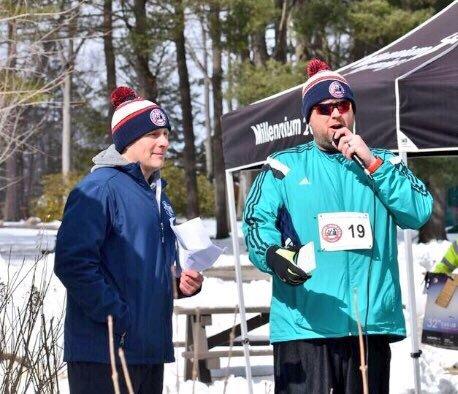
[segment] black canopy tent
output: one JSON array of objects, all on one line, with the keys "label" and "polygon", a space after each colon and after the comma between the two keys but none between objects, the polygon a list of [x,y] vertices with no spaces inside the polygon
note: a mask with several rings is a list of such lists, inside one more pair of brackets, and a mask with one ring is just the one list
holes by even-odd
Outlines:
[{"label": "black canopy tent", "polygon": [[[396,41],[376,52],[339,70],[349,82],[355,95],[357,108],[355,129],[371,147],[383,148],[398,151],[406,161],[408,152],[424,155],[456,153],[458,149],[458,58],[458,0],[454,0],[448,7]],[[240,261],[233,182],[233,172],[261,165],[271,153],[308,141],[313,138],[300,112],[302,86],[297,86],[222,116],[224,156],[232,241],[235,258],[242,332],[244,343],[246,370],[249,392],[252,393],[251,373]],[[411,332],[416,332],[416,311],[413,278],[411,236],[409,230],[405,230],[405,243],[409,289],[409,307],[411,314]],[[411,335],[416,393],[420,391],[420,382],[418,356],[418,337]]]},{"label": "black canopy tent", "polygon": [[[458,49],[458,5],[456,1],[440,13],[385,48],[339,70],[349,82],[355,95],[357,105],[356,130],[370,146],[400,151],[428,153],[438,151],[458,151]],[[241,167],[264,161],[268,154],[311,139],[300,111],[301,85],[249,106],[223,115],[223,148],[226,169]]]},{"label": "black canopy tent", "polygon": [[[427,154],[439,151],[457,151],[458,131],[458,113],[457,109],[458,87],[458,42],[414,71],[398,79],[399,98],[400,104],[399,109],[401,131],[404,135],[407,151],[416,152],[416,147]],[[402,134],[398,144],[401,150],[404,143]],[[410,143],[415,145],[409,150]]]}]

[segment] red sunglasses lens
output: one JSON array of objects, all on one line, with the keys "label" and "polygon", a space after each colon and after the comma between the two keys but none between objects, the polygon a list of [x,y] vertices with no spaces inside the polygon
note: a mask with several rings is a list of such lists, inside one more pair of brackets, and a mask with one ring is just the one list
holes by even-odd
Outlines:
[{"label": "red sunglasses lens", "polygon": [[336,108],[338,109],[339,113],[343,114],[349,111],[351,103],[348,101],[342,101],[337,103],[321,104],[317,104],[316,106],[317,112],[321,115],[327,115],[327,116],[331,115],[335,107]]},{"label": "red sunglasses lens", "polygon": [[342,114],[348,112],[350,108],[351,103],[348,101],[343,101],[339,103],[338,103],[337,107],[338,111]]}]

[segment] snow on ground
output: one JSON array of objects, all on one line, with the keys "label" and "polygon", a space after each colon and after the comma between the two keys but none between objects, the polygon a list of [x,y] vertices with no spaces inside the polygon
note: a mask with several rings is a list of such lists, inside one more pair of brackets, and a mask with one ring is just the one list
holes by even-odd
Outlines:
[{"label": "snow on ground", "polygon": [[[56,230],[40,230],[0,228],[0,282],[18,272],[26,273],[43,250],[53,250]],[[164,380],[164,393],[233,393],[240,394],[248,391],[244,377],[244,357],[221,360],[220,378],[209,386],[199,382],[183,381],[183,359],[181,355],[183,348],[177,348],[175,352],[177,362],[166,365]],[[458,376],[449,374],[444,370],[458,361],[458,352],[420,344],[423,353],[420,362],[422,381],[422,392],[426,394],[441,393],[458,393]],[[420,335],[426,300],[426,296],[423,292],[423,273],[432,267],[435,261],[440,259],[450,243],[445,240],[427,244],[413,245],[414,269],[414,276],[418,322],[418,335]],[[200,294],[192,298],[176,301],[177,305],[192,307],[225,306],[234,307],[239,304],[236,283],[208,277]],[[414,386],[412,360],[410,356],[410,337],[391,345],[392,353],[390,387],[391,393],[397,394],[410,393]],[[64,305],[65,291],[59,281],[52,275],[53,253],[40,259],[41,264],[38,275],[51,278],[51,284],[45,302],[45,313],[48,318],[59,316]],[[254,376],[254,393],[273,393],[272,356],[250,358]],[[261,280],[242,284],[246,306],[268,306],[271,298],[271,286],[269,281]],[[404,242],[399,237],[399,258],[400,275],[407,327],[410,332],[408,323],[409,313],[407,298],[406,263],[404,252]],[[214,316],[212,325],[207,327],[207,333],[211,335],[229,327],[240,320],[237,314]],[[230,239],[215,241],[219,246],[227,247],[226,253],[216,262],[217,266],[233,266],[235,260],[232,254],[232,244]],[[184,341],[186,328],[184,316],[174,316],[174,341]],[[26,281],[18,287],[16,296],[18,302],[24,299],[29,288]],[[250,265],[242,239],[239,239],[242,265]],[[211,219],[204,219],[204,223],[210,235],[214,235],[215,222]],[[249,333],[251,335],[268,336],[268,325]],[[65,374],[62,375],[62,383],[65,388]],[[239,224],[239,238],[242,235]]]},{"label": "snow on ground", "polygon": [[[0,263],[2,260],[7,260],[12,264],[21,264],[24,259],[33,260],[42,254],[42,251],[50,251],[54,250],[57,230],[35,229],[20,228],[0,227]],[[14,224],[7,222],[8,226]]]}]

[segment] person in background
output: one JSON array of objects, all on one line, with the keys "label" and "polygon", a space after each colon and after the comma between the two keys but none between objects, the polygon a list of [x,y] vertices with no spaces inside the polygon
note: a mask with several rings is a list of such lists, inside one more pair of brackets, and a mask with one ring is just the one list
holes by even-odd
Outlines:
[{"label": "person in background", "polygon": [[458,240],[455,240],[450,246],[447,250],[440,262],[437,262],[433,269],[432,273],[441,273],[449,275],[453,273],[454,270],[458,268]]},{"label": "person in background", "polygon": [[[107,319],[110,314],[114,320],[114,345],[124,349],[134,392],[140,394],[162,394],[164,363],[174,362],[172,334],[173,282],[172,267],[176,259],[176,238],[170,226],[170,219],[176,216],[165,192],[166,182],[159,177],[169,144],[170,123],[165,111],[156,104],[140,97],[129,87],[119,87],[112,93],[112,102],[115,108],[112,120],[112,135],[114,144],[93,159],[95,165],[90,173],[72,191],[67,200],[61,225],[57,235],[54,271],[68,291],[64,335],[64,359],[67,363],[70,394],[104,394],[113,393],[110,364]],[[204,278],[197,272],[186,269],[177,280],[179,296],[191,296],[200,290]],[[118,365],[119,381],[122,394],[127,392],[124,375]]]}]

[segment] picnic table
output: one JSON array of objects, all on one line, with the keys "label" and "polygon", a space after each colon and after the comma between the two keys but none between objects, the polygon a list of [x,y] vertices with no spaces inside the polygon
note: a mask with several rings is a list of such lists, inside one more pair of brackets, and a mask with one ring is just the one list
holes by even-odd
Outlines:
[{"label": "picnic table", "polygon": [[[207,278],[217,278],[228,281],[236,281],[235,266],[216,266],[205,270],[204,275]],[[252,265],[247,266],[245,265],[241,267],[242,269],[242,282],[249,282],[255,280],[269,280],[271,276],[263,272]]]},{"label": "picnic table", "polygon": [[[235,339],[241,335],[241,329],[240,324],[236,324],[218,333],[208,337],[206,333],[206,326],[212,325],[212,316],[219,314],[233,314],[238,312],[238,307],[190,307],[174,306],[174,313],[178,315],[186,315],[186,334],[184,346],[185,349],[182,355],[185,359],[184,372],[184,380],[197,379],[205,383],[211,383],[211,378],[210,369],[216,369],[220,368],[220,358],[225,357],[238,357],[243,356],[243,349],[239,348],[245,344],[240,340]],[[266,306],[249,306],[245,308],[247,314],[254,313],[257,315],[247,320],[247,331],[251,331],[268,323],[270,307]],[[253,337],[247,340],[252,346],[269,346],[269,348],[256,349],[250,348],[250,356],[263,356],[272,355],[273,353],[270,343],[267,337]],[[229,349],[221,350],[212,350],[214,347],[229,346]],[[240,347],[234,350],[233,347]]]}]

